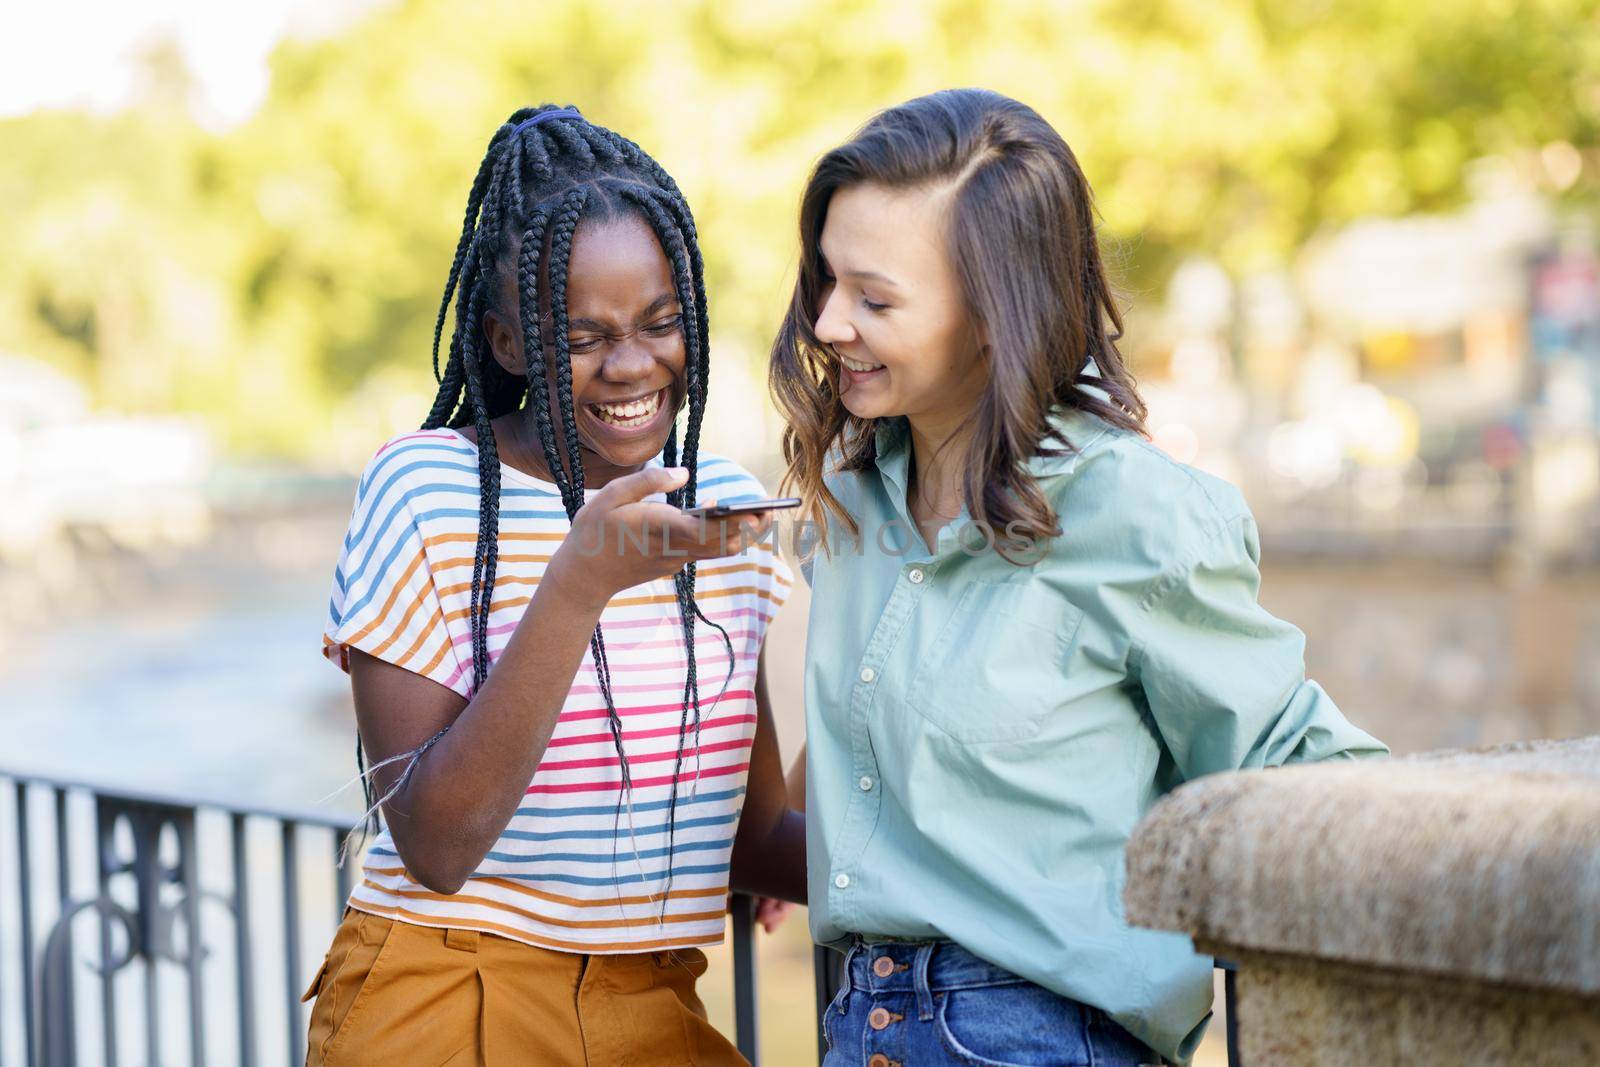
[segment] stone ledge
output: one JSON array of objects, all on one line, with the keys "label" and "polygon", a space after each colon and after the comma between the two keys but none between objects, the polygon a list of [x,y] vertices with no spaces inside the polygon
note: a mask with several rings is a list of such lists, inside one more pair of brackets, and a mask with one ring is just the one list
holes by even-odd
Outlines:
[{"label": "stone ledge", "polygon": [[1212,776],[1183,786],[1155,805],[1129,839],[1124,900],[1129,920],[1138,925],[1178,931],[1210,945],[1329,960],[1418,974],[1439,974],[1586,996],[1600,995],[1600,737],[1390,759],[1326,763]]}]

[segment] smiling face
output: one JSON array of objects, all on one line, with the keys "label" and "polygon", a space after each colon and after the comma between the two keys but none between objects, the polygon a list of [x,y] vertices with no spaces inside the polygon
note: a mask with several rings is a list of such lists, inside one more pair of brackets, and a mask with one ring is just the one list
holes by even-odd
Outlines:
[{"label": "smiling face", "polygon": [[987,382],[988,372],[946,245],[946,192],[934,188],[891,189],[871,183],[842,187],[831,197],[819,243],[825,278],[813,332],[839,357],[841,400],[851,414],[866,419],[905,415],[934,437],[945,437],[968,418]]},{"label": "smiling face", "polygon": [[[574,415],[583,458],[585,483],[590,489],[638,469],[663,450],[674,419],[686,398],[686,348],[670,265],[653,231],[645,221],[631,213],[580,223],[573,237],[567,285],[568,326]],[[497,314],[486,323],[496,360],[508,371],[521,377],[525,372],[521,333]],[[546,376],[552,424],[561,425],[553,368]],[[546,364],[552,369],[557,355],[546,315]],[[529,460],[542,464],[542,451],[528,426]],[[566,454],[558,436],[558,454]]]}]

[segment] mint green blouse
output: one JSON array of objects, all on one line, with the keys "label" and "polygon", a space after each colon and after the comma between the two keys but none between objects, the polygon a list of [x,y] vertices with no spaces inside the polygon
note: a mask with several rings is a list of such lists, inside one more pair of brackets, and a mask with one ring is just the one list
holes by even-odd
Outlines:
[{"label": "mint green blouse", "polygon": [[1213,965],[1181,934],[1130,927],[1123,916],[1124,842],[1156,799],[1187,780],[1220,771],[1387,753],[1384,745],[1348,722],[1320,686],[1304,678],[1302,633],[1258,606],[1258,530],[1239,492],[1226,483],[1173,461],[1143,439],[1079,412],[1061,412],[1053,422],[1077,450],[1071,457],[1035,456],[1028,466],[1058,516],[1064,535],[1037,548],[1031,565],[1019,568],[989,550],[964,511],[929,552],[907,508],[909,437],[903,418],[879,423],[875,470],[830,475],[830,487],[862,527],[859,539],[830,527],[831,554],[818,553],[803,568],[813,589],[806,664],[808,861],[811,932],[819,942],[843,947],[851,936],[952,939],[977,955],[1047,988],[1102,1009],[1146,1044],[1180,1063],[1190,1057],[1210,1016]]}]

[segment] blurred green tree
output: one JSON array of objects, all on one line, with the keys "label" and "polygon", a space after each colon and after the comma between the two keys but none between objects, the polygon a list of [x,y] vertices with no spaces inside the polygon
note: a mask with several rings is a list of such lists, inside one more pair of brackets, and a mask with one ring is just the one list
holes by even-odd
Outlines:
[{"label": "blurred green tree", "polygon": [[1559,196],[1589,199],[1600,184],[1600,28],[1595,0],[1403,0],[1028,3],[1023,0],[680,2],[647,5],[614,0],[564,5],[418,0],[378,8],[334,37],[279,46],[268,100],[251,120],[223,134],[205,133],[187,117],[173,53],[151,53],[168,67],[143,102],[112,118],[50,111],[0,123],[0,223],[9,245],[0,263],[0,346],[73,369],[115,408],[203,412],[238,449],[310,457],[360,412],[428,393],[426,348],[466,189],[491,131],[517,105],[564,102],[640,141],[680,179],[702,224],[718,342],[757,359],[786,300],[797,195],[811,161],[880,107],[944,85],[985,84],[1031,103],[1061,128],[1088,172],[1126,280],[1135,295],[1159,285],[1179,255],[1203,249],[1239,272],[1279,263],[1317,229],[1361,215],[1443,210],[1465,198],[1470,162],[1493,155]]}]

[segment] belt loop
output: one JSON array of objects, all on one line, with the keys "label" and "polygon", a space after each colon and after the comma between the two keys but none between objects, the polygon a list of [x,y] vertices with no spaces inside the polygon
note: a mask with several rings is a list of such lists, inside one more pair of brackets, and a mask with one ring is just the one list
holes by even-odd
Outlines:
[{"label": "belt loop", "polygon": [[929,968],[931,956],[936,946],[933,942],[926,942],[917,946],[913,964],[914,987],[920,1020],[924,1022],[932,1021],[933,1016],[933,998],[929,980]]},{"label": "belt loop", "polygon": [[453,928],[447,928],[444,940],[446,947],[457,950],[476,953],[479,946],[479,933],[475,931]]},{"label": "belt loop", "polygon": [[855,991],[854,970],[854,962],[864,949],[864,940],[859,934],[854,936],[851,945],[845,952],[840,974],[839,1007],[841,1014],[848,1014],[851,994]]}]

